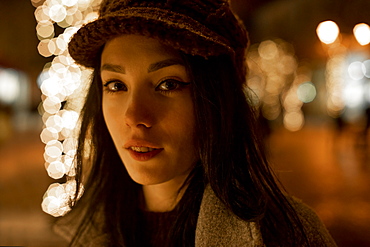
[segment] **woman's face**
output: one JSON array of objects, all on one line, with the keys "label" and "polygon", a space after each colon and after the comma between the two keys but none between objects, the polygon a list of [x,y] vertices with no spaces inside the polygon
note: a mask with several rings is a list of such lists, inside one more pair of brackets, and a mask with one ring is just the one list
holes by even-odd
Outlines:
[{"label": "woman's face", "polygon": [[175,50],[162,44],[156,40],[137,35],[123,35],[111,40],[106,44],[101,56],[101,77],[103,85],[102,99],[103,113],[106,124],[119,154],[131,178],[139,184],[148,185],[159,184],[170,181],[182,181],[189,173],[197,159],[194,148],[194,116],[191,89],[192,85],[181,57]]}]

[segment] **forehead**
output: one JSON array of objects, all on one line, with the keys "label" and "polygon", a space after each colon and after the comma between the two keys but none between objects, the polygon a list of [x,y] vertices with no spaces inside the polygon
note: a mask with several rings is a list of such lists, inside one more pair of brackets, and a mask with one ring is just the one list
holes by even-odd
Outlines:
[{"label": "forehead", "polygon": [[151,62],[155,60],[167,58],[181,58],[180,53],[171,47],[161,44],[161,42],[155,39],[139,35],[123,35],[112,39],[107,42],[103,50],[101,60],[102,62],[106,61],[113,62],[117,63],[127,59],[132,60],[138,59],[139,56],[142,62]]}]

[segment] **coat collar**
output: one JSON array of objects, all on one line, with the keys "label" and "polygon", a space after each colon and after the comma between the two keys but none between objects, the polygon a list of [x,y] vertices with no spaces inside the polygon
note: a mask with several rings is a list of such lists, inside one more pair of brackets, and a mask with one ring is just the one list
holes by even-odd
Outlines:
[{"label": "coat collar", "polygon": [[[207,186],[204,192],[201,204],[197,223],[195,241],[195,247],[210,247],[227,246],[231,247],[235,246],[252,247],[260,247],[264,246],[261,233],[258,224],[255,222],[247,222],[240,219],[224,206],[224,205],[217,197],[209,185]],[[92,226],[88,235],[76,245],[93,247],[98,246],[106,246],[107,237],[105,234],[99,235],[97,230]],[[71,227],[71,223],[66,219],[62,219],[54,226],[54,230],[60,235],[66,238],[66,240],[71,241],[76,227]],[[75,215],[78,219],[82,215]]]},{"label": "coat collar", "polygon": [[240,219],[229,210],[225,206],[217,197],[211,187],[207,186],[204,192],[204,195],[201,203],[197,226],[196,228],[195,247],[216,246],[234,246],[257,247],[264,246],[262,236],[258,224],[255,222],[248,222]]}]

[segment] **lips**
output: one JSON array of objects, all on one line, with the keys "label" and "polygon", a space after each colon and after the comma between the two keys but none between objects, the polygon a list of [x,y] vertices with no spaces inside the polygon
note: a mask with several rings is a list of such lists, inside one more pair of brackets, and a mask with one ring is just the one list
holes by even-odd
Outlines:
[{"label": "lips", "polygon": [[153,143],[142,140],[129,140],[124,146],[124,148],[128,151],[130,155],[134,160],[141,161],[147,161],[153,158],[164,150],[164,149]]},{"label": "lips", "polygon": [[155,150],[154,148],[146,147],[137,147],[134,146],[130,147],[133,151],[143,153],[151,152],[151,151]]}]

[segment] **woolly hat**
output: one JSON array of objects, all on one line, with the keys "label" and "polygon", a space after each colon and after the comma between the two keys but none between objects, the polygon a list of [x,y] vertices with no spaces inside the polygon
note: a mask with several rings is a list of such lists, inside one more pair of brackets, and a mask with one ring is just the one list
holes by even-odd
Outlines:
[{"label": "woolly hat", "polygon": [[93,68],[96,60],[96,56],[107,41],[122,34],[139,34],[158,39],[164,44],[182,51],[187,54],[202,56],[206,58],[223,54],[230,55],[234,60],[236,67],[243,65],[245,51],[248,44],[248,40],[246,31],[243,25],[232,12],[227,0],[103,0],[99,12],[99,19],[82,26],[72,38],[69,44],[69,52],[76,63],[88,67]]}]

